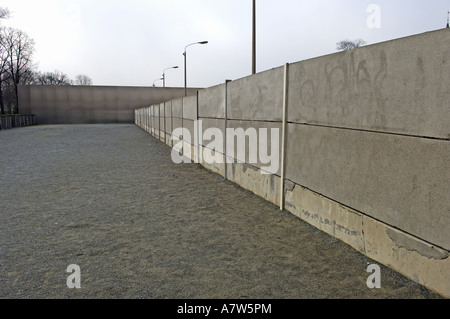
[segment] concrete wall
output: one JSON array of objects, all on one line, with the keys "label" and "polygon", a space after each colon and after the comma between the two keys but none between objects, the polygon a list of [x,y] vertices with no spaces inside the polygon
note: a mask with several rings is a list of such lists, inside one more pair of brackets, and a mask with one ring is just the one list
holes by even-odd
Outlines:
[{"label": "concrete wall", "polygon": [[[19,86],[19,105],[21,113],[34,114],[36,115],[37,124],[85,124],[108,123],[134,123],[134,109],[166,101],[175,98],[184,96],[184,88],[125,87],[91,86],[44,86],[32,85],[32,86]],[[198,88],[191,88],[187,91],[189,95],[196,94]]]},{"label": "concrete wall", "polygon": [[[362,253],[445,296],[450,297],[450,195],[450,66],[450,30],[444,29],[287,65],[231,82],[199,91],[197,96],[169,101],[159,106],[166,109],[165,113],[152,111],[154,107],[136,109],[135,114],[136,123],[158,138],[160,129],[147,119],[148,109],[155,118],[165,116],[166,134],[171,135],[172,128],[183,127],[189,129],[193,138],[196,130],[202,134],[209,128],[277,128],[286,133],[284,140],[280,133],[279,170],[271,174],[262,174],[262,163],[226,161],[209,164],[202,160],[202,165],[290,212],[325,232],[347,243]],[[185,139],[184,155],[190,148],[192,160],[208,146],[208,142],[196,143]],[[230,159],[232,151],[228,148],[217,156]],[[195,120],[202,120],[202,127],[195,126]],[[171,146],[175,143],[166,137],[164,141]]]}]

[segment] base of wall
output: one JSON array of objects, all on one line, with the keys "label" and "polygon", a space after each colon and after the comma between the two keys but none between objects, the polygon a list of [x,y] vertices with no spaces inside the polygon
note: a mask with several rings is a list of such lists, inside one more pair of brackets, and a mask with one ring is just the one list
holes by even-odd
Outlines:
[{"label": "base of wall", "polygon": [[434,246],[395,228],[349,208],[312,191],[295,184],[288,182],[291,189],[286,190],[286,209],[306,222],[349,245],[368,257],[400,273],[410,279],[445,297],[450,298],[450,284],[445,279],[450,277],[450,264],[449,251]]},{"label": "base of wall", "polygon": [[[369,258],[394,270],[408,278],[445,297],[450,299],[450,285],[448,281],[450,277],[450,252],[432,245],[406,233],[332,200],[290,181],[285,181],[285,210],[293,214],[309,224],[349,245]],[[201,163],[203,167],[229,180],[274,204],[279,205],[280,201],[280,188],[281,178],[276,175],[269,175],[261,174],[261,170],[251,165],[245,164],[213,164]],[[147,129],[151,135],[170,146],[172,142],[169,135],[164,138],[164,133],[157,131],[153,133]],[[197,149],[191,146],[191,159],[194,160]],[[190,146],[184,144],[185,149]]]}]

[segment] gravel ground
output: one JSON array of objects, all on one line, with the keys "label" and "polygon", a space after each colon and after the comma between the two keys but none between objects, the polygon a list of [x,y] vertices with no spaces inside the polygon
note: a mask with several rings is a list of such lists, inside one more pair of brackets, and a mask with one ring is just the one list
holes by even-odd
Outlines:
[{"label": "gravel ground", "polygon": [[[134,125],[64,125],[60,126],[37,126],[0,132],[0,299],[82,299],[86,298],[165,299],[230,299],[379,298],[440,298],[427,289],[382,266],[381,289],[367,289],[366,280],[370,274],[366,272],[367,266],[373,262],[350,247],[308,225],[287,212],[280,212],[278,208],[197,165],[176,165],[171,161],[169,148]],[[68,289],[66,268],[72,264],[80,265],[81,273],[81,289]]]}]

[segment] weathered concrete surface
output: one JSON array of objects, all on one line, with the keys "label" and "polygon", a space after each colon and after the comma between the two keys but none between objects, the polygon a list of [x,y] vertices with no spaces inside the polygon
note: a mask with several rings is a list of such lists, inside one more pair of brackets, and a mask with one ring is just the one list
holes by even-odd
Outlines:
[{"label": "weathered concrete surface", "polygon": [[221,84],[207,89],[208,90],[199,90],[199,117],[206,118],[212,118],[225,119],[225,84]]},{"label": "weathered concrete surface", "polygon": [[[270,173],[274,173],[279,176],[281,171],[281,123],[274,122],[252,121],[247,121],[227,120],[227,130],[228,128],[227,139],[230,143],[232,139],[232,130],[234,135],[239,137],[240,143],[242,143],[242,130],[246,133],[245,144],[245,163],[248,163],[258,168],[267,168],[273,166],[273,171]],[[236,160],[241,160],[238,151],[238,138],[234,137],[234,149],[231,144],[227,146],[227,157]],[[261,163],[261,153],[270,157],[273,152],[273,157],[269,163]],[[261,132],[261,128],[267,132],[266,139]],[[257,158],[250,161],[250,154]],[[256,139],[252,133],[256,132]],[[277,143],[272,143],[272,136],[275,142]]]},{"label": "weathered concrete surface", "polygon": [[183,126],[183,120],[179,118],[175,118],[175,116],[173,119],[173,123],[174,129],[182,128]]},{"label": "weathered concrete surface", "polygon": [[[281,212],[275,206],[196,165],[176,165],[170,161],[170,149],[133,125],[41,126],[0,132],[0,138],[6,151],[0,153],[0,277],[0,298],[249,298],[253,299],[320,298],[434,298],[438,296],[382,265],[382,289],[367,289],[367,266],[373,262],[345,244],[309,226],[289,213]],[[81,267],[81,289],[67,289],[67,269],[72,263]]]},{"label": "weathered concrete surface", "polygon": [[228,83],[227,94],[227,99],[228,103],[227,107],[228,119],[245,120],[249,120],[282,121],[282,115],[283,90],[284,76],[284,68],[281,67],[263,72]]},{"label": "weathered concrete surface", "polygon": [[393,227],[346,207],[296,184],[292,183],[292,187],[286,189],[286,209],[315,227],[341,240],[367,256],[402,273],[412,280],[432,289],[447,297],[450,297],[449,271],[450,267],[449,252],[434,246]]},{"label": "weathered concrete surface", "polygon": [[170,101],[164,103],[165,124],[164,129],[165,129],[165,133],[170,135],[171,134],[173,130],[172,125],[173,127],[172,112],[172,102]]},{"label": "weathered concrete surface", "polygon": [[190,97],[183,98],[183,118],[186,119],[193,120],[197,120],[197,96],[188,96]]},{"label": "weathered concrete surface", "polygon": [[[199,151],[202,152],[203,159],[202,162],[202,166],[214,173],[219,175],[223,177],[226,177],[226,170],[225,166],[226,164],[225,155],[216,151],[214,151],[210,148],[200,145],[199,147]],[[219,158],[218,162],[217,160],[211,160],[212,156],[215,159]]]},{"label": "weathered concrete surface", "polygon": [[447,298],[450,298],[450,292],[449,275],[450,263],[449,252],[436,247],[432,244],[421,241],[419,238],[413,237],[383,223],[364,216],[363,220],[366,256],[379,260],[383,260],[385,265],[395,270],[399,270],[408,277],[421,284],[427,287],[431,287]]},{"label": "weathered concrete surface", "polygon": [[289,124],[288,129],[287,156],[287,178],[292,181],[381,221],[443,248],[450,250],[450,198],[447,192],[450,179],[450,143],[446,141],[359,131]]},{"label": "weathered concrete surface", "polygon": [[158,128],[159,131],[159,109],[156,105],[152,105],[151,107],[151,111],[150,111],[152,115],[152,127],[154,133]]},{"label": "weathered concrete surface", "polygon": [[[204,118],[200,118],[202,131],[202,133],[201,131],[202,137],[207,137],[205,134],[207,130],[212,129],[219,129],[223,134],[222,144],[223,144],[225,148],[225,121],[224,119]],[[206,139],[201,141],[203,146],[206,146],[214,141]]]},{"label": "weathered concrete surface", "polygon": [[363,47],[359,49],[325,56],[296,63],[289,66],[289,121],[293,122],[315,124],[405,134],[450,139],[450,114],[449,100],[450,92],[450,47],[446,44],[450,43],[450,28]]},{"label": "weathered concrete surface", "polygon": [[183,129],[187,130],[190,134],[182,137],[185,142],[192,144],[190,145],[194,145],[194,141],[195,129],[194,131],[195,125],[195,121],[190,119],[183,119]]},{"label": "weathered concrete surface", "polygon": [[276,175],[262,174],[260,169],[252,165],[248,164],[233,163],[231,164],[227,164],[227,171],[226,178],[229,180],[274,204],[279,205],[280,201],[280,178]]},{"label": "weathered concrete surface", "polygon": [[303,220],[323,231],[341,240],[361,252],[365,254],[365,246],[364,244],[362,214],[338,204],[290,181],[287,181],[285,191],[285,203],[286,209]]},{"label": "weathered concrete surface", "polygon": [[[280,170],[272,178],[260,175],[259,164],[240,163],[236,165],[202,164],[213,171],[226,176],[243,187],[278,205],[281,197],[279,184],[291,184],[286,191],[286,209],[312,224],[382,262],[390,265],[415,280],[446,294],[450,285],[445,279],[449,277],[446,256],[450,250],[449,227],[450,205],[448,193],[450,177],[449,108],[450,93],[449,56],[449,30],[440,30],[300,62],[289,65],[288,86],[286,181],[276,183]],[[211,117],[224,121],[216,123],[227,128],[236,126],[258,128],[265,126],[281,127],[284,77],[283,68],[277,68],[221,85],[199,91],[197,103],[200,115],[210,119],[205,126],[215,125]],[[180,124],[193,132],[195,117],[191,107]],[[246,162],[251,148],[247,147]],[[399,230],[398,235],[393,235],[392,230]]]},{"label": "weathered concrete surface", "polygon": [[176,99],[172,100],[172,113],[174,118],[177,118],[182,119],[183,117],[183,100],[181,97],[180,99]]}]

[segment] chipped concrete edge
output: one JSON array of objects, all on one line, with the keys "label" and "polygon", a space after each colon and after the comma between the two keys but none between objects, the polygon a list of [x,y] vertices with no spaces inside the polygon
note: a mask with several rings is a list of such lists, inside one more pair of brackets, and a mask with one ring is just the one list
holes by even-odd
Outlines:
[{"label": "chipped concrete edge", "polygon": [[292,185],[287,184],[286,191],[286,210],[297,216],[306,222],[349,245],[368,257],[398,272],[408,278],[445,297],[450,299],[450,287],[446,279],[450,278],[450,263],[449,252],[368,216],[353,210],[323,196],[296,184]]},{"label": "chipped concrete edge", "polygon": [[[318,229],[344,242],[369,258],[394,270],[408,278],[441,295],[446,298],[450,298],[450,286],[445,279],[450,277],[450,252],[446,250],[435,246],[420,239],[363,214],[286,179],[285,184],[285,210]],[[260,197],[276,205],[280,204],[280,187],[281,177],[274,175],[265,175],[257,168],[248,164],[225,164],[217,164],[213,165],[202,163],[201,165],[206,169],[224,177]],[[191,144],[193,155],[197,150]],[[149,132],[161,141],[158,135]],[[170,146],[169,139],[166,139],[166,144]]]},{"label": "chipped concrete edge", "polygon": [[[450,277],[450,264],[449,251],[442,249],[413,236],[345,206],[290,181],[285,181],[285,210],[298,217],[309,224],[349,245],[369,258],[394,270],[408,278],[445,297],[450,299],[450,287],[445,279]],[[280,200],[279,185],[281,178],[275,175],[262,175],[259,170],[248,169],[245,164],[228,164],[228,179],[270,202],[278,205]]]}]

